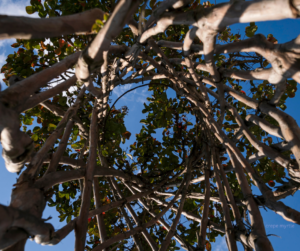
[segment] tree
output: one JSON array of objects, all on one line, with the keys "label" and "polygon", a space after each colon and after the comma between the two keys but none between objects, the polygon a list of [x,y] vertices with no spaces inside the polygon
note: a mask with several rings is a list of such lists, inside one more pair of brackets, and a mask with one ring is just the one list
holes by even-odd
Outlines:
[{"label": "tree", "polygon": [[[8,88],[0,92],[0,126],[3,155],[7,170],[19,174],[18,180],[13,190],[10,206],[0,205],[1,215],[0,247],[4,250],[23,250],[28,237],[44,245],[56,245],[74,229],[76,251],[93,250],[176,250],[180,246],[186,250],[209,250],[217,235],[226,236],[228,250],[237,250],[237,241],[241,242],[246,250],[274,250],[267,236],[259,207],[264,206],[280,215],[287,221],[300,224],[300,213],[279,201],[293,194],[299,189],[300,177],[300,130],[294,119],[284,112],[286,99],[294,97],[300,77],[300,36],[287,43],[281,44],[271,35],[255,34],[257,27],[254,22],[298,17],[300,13],[300,0],[233,1],[216,5],[206,2],[182,0],[149,1],[104,1],[48,0],[43,3],[39,0],[31,0],[31,6],[25,7],[28,14],[38,12],[40,18],[0,16],[0,39],[17,38],[12,47],[19,49],[7,57],[7,62],[2,68]],[[115,104],[108,105],[109,95],[116,86],[142,82],[154,93],[149,105],[144,104],[145,119],[141,120],[144,125],[127,152],[121,145],[132,136],[123,123],[128,111],[125,106],[119,110]],[[47,203],[57,209],[66,225],[57,231],[41,215]],[[248,38],[241,40],[240,34],[233,34],[228,26],[235,23],[250,23],[245,32]],[[176,92],[177,98],[168,98],[166,92],[169,88]],[[251,186],[257,186],[262,196],[252,195]],[[157,140],[151,135],[162,131],[162,140]],[[190,221],[190,226],[179,223],[184,217]],[[249,94],[241,89],[246,86],[252,86]],[[273,145],[274,138],[283,140]]]}]

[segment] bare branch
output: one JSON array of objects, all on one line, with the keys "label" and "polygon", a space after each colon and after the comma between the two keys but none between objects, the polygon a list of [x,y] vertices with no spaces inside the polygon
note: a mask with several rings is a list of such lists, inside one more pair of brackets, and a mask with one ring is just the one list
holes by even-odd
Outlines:
[{"label": "bare branch", "polygon": [[93,9],[84,12],[72,15],[67,16],[55,17],[51,17],[46,19],[12,16],[0,15],[0,39],[16,38],[21,39],[33,39],[49,37],[54,37],[76,33],[74,34],[85,34],[91,32],[92,25],[95,23],[96,19],[100,19],[103,20],[104,12],[99,9]]},{"label": "bare branch", "polygon": [[48,90],[32,96],[24,104],[18,105],[20,106],[16,108],[16,111],[21,112],[23,112],[29,109],[34,107],[39,104],[60,93],[67,90],[72,86],[76,84],[76,77],[74,76],[72,77],[60,84]]},{"label": "bare branch", "polygon": [[[85,245],[87,228],[88,228],[88,214],[90,206],[92,187],[93,180],[95,167],[97,163],[96,159],[97,153],[97,137],[98,133],[97,118],[97,108],[94,106],[92,114],[90,134],[90,142],[89,159],[85,174],[83,194],[82,197],[82,201],[79,216],[76,222],[75,231],[75,251],[80,251],[84,249]],[[96,106],[96,100],[95,103]]]},{"label": "bare branch", "polygon": [[76,62],[79,56],[79,51],[67,57],[61,61],[50,67],[42,71],[32,75],[24,80],[18,82],[12,86],[1,92],[0,93],[1,102],[6,104],[10,107],[15,107],[20,105],[30,97],[35,92],[39,90],[39,88],[43,87],[50,81],[73,66]]},{"label": "bare branch", "polygon": [[113,13],[107,22],[97,35],[91,44],[82,52],[77,64],[76,71],[76,76],[79,81],[84,82],[88,81],[91,73],[96,69],[102,65],[103,61],[103,52],[108,51],[112,40],[115,37],[120,33],[123,27],[127,22],[129,18],[136,10],[140,1],[130,1],[120,0]]}]

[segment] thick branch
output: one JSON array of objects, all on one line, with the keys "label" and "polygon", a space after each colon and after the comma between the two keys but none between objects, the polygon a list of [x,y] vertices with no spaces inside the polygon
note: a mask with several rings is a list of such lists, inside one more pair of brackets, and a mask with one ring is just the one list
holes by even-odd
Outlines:
[{"label": "thick branch", "polygon": [[[88,216],[90,205],[94,172],[95,167],[97,163],[96,159],[97,157],[97,137],[98,133],[97,116],[97,108],[94,106],[92,114],[90,134],[90,139],[89,159],[85,174],[84,185],[82,200],[79,217],[76,222],[75,231],[75,251],[80,251],[84,249],[85,245],[87,228],[88,228]],[[96,101],[93,103],[96,104]]]},{"label": "thick branch", "polygon": [[91,73],[96,69],[101,66],[104,60],[103,57],[103,52],[109,50],[110,45],[113,38],[119,35],[123,27],[127,22],[129,18],[136,10],[140,1],[131,1],[120,0],[113,13],[102,29],[100,31],[90,45],[82,52],[77,64],[76,71],[76,75],[78,80],[82,82],[87,82],[89,79]]},{"label": "thick branch", "polygon": [[46,86],[47,83],[53,79],[73,66],[76,62],[80,54],[81,53],[77,52],[67,57],[61,61],[50,67],[40,72],[36,73],[25,79],[17,82],[12,86],[1,92],[0,93],[0,101],[10,107],[16,107],[23,104],[28,98],[42,87]]},{"label": "thick branch", "polygon": [[96,19],[100,19],[103,20],[104,12],[99,9],[93,9],[84,12],[72,15],[67,16],[44,18],[46,19],[11,16],[0,15],[0,39],[16,38],[21,39],[31,39],[55,37],[64,35],[77,34],[85,34],[91,32],[92,25],[95,23]]},{"label": "thick branch", "polygon": [[46,91],[42,92],[38,94],[34,95],[28,99],[25,103],[19,105],[16,109],[16,111],[21,112],[23,112],[31,108],[32,108],[41,103],[58,94],[62,93],[62,92],[67,90],[72,86],[76,84],[76,77],[74,76],[67,80]]}]

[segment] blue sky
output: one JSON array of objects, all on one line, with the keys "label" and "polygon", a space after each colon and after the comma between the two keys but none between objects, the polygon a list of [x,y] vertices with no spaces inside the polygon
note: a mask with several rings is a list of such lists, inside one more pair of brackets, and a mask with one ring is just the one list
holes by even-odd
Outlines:
[{"label": "blue sky", "polygon": [[[274,234],[282,237],[280,238],[271,236],[270,239],[275,250],[281,250],[286,249],[295,250],[299,249],[297,245],[297,238],[300,231],[300,226],[287,222],[270,210],[260,209],[264,218],[267,234]],[[151,93],[147,91],[149,87],[142,87],[124,96],[116,105],[117,109],[125,105],[129,107],[129,113],[125,120],[127,130],[132,132],[132,137],[125,145],[132,144],[135,140],[135,133],[139,132],[142,125],[138,122],[145,116],[140,112],[143,108],[143,103],[146,102],[146,97],[151,96]],[[261,33],[265,35],[272,34],[277,38],[279,43],[283,43],[291,40],[300,34],[300,20],[280,20],[282,21],[263,22],[257,23],[258,27],[257,33]],[[16,181],[17,175],[6,171],[2,157],[0,157],[0,171],[1,169],[0,181],[1,187],[6,189],[2,189],[0,197],[0,204],[9,205],[12,186]],[[0,0],[0,14],[13,15],[27,15],[25,11],[25,6],[29,5],[29,0],[18,1],[12,0]],[[63,251],[73,249],[74,241],[74,233],[72,233],[55,247],[42,247],[28,240],[26,250],[52,250]],[[300,124],[299,103],[296,99],[300,99],[298,92],[293,99],[288,99],[286,112],[294,117],[299,125]],[[0,40],[0,69],[4,63],[8,54],[12,53],[14,49],[10,46],[15,40],[8,40],[6,41]],[[51,216],[54,218],[48,222],[53,224],[56,229],[60,228],[66,223],[62,223],[57,220],[58,214],[54,208],[47,207],[44,213],[44,218]],[[296,210],[300,210],[300,196],[298,192],[293,196],[282,201]],[[112,103],[123,93],[136,85],[116,87],[111,97]],[[212,251],[218,251],[228,250],[224,238],[218,238],[216,243],[212,243]],[[243,35],[245,27],[249,24],[239,24],[230,26],[233,32],[239,31]],[[0,73],[0,84],[5,88],[3,81],[4,76]],[[257,188],[253,188],[254,194],[258,194]],[[216,3],[227,2],[227,1],[216,0]],[[239,244],[239,250],[243,250]],[[167,94],[173,96],[172,92]],[[0,150],[2,151],[1,145]]]}]

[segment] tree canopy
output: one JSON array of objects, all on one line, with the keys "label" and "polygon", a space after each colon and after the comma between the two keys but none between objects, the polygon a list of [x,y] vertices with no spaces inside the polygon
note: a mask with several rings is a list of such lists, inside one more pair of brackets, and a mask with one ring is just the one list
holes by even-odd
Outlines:
[{"label": "tree canopy", "polygon": [[[13,189],[10,206],[1,205],[0,248],[4,250],[23,250],[28,237],[43,245],[56,245],[71,232],[75,232],[75,250],[149,250],[158,251],[183,249],[190,251],[211,250],[211,244],[217,236],[224,236],[229,250],[237,250],[237,242],[241,242],[245,250],[274,250],[267,236],[259,207],[265,207],[277,213],[289,222],[300,224],[300,212],[284,204],[281,200],[294,194],[300,188],[300,129],[293,117],[285,112],[287,98],[294,98],[300,78],[300,36],[281,45],[272,34],[258,34],[256,22],[300,17],[300,0],[286,0],[233,1],[215,5],[207,1],[171,0],[157,1],[117,0],[31,0],[31,5],[26,7],[27,14],[38,13],[40,18],[0,16],[0,39],[16,38],[16,42],[11,45],[16,51],[9,55],[1,71],[5,76],[4,81],[8,87],[0,92],[0,136],[6,168],[19,176]],[[118,107],[118,100],[129,92],[146,85],[152,94],[141,109],[144,115],[140,132],[127,131],[124,120],[130,111],[126,106]],[[46,205],[57,209],[65,226],[57,230],[41,217]],[[133,84],[134,87],[109,104],[109,98],[115,87]],[[236,23],[249,23],[245,31],[235,34],[229,26]],[[134,136],[136,141],[127,148],[123,144]],[[256,186],[262,195],[252,194],[251,186]]]}]

